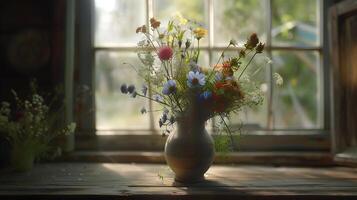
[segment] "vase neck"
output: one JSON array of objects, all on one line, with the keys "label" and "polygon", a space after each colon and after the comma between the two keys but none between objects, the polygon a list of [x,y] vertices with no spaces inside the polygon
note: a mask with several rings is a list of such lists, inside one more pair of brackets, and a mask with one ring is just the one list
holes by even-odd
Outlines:
[{"label": "vase neck", "polygon": [[205,132],[205,126],[206,120],[199,118],[192,117],[186,116],[187,117],[182,117],[178,119],[177,120],[177,126],[178,130],[177,130],[179,134],[184,134],[188,135],[193,134],[198,135]]}]

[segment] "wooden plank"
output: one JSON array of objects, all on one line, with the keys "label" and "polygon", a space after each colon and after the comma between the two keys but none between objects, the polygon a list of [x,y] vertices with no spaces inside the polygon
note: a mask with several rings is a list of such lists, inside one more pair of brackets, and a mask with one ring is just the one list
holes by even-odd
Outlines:
[{"label": "wooden plank", "polygon": [[[293,130],[291,131],[277,131],[273,132],[265,131],[256,131],[244,133],[241,134],[236,149],[240,151],[264,151],[262,152],[271,151],[329,151],[331,146],[328,132],[324,131],[315,131],[317,130],[305,131]],[[127,130],[126,134],[122,133],[122,135],[108,135],[84,136],[85,133],[76,135],[76,150],[85,151],[91,150],[98,151],[156,151],[163,151],[167,137],[162,137],[160,134],[142,133],[135,131],[132,133]]]},{"label": "wooden plank", "polygon": [[[55,163],[53,164],[39,164],[30,172],[21,174],[2,171],[0,175],[0,199],[13,199],[33,197],[40,199],[135,199],[156,199],[160,198],[169,199],[236,199],[240,198],[247,199],[351,199],[357,199],[357,169],[353,168],[339,167],[312,168],[306,167],[279,167],[257,166],[233,166],[213,165],[206,174],[206,181],[201,183],[188,185],[173,182],[173,174],[166,165],[148,164],[123,164],[97,163],[93,164],[75,163]],[[159,173],[164,179],[158,178]]]},{"label": "wooden plank", "polygon": [[[233,152],[224,154],[217,153],[214,163],[219,164],[257,164],[261,165],[288,166],[335,166],[332,155],[330,153],[318,152]],[[149,152],[127,151],[98,151],[100,152],[92,151],[78,151],[64,156],[60,161],[75,162],[95,162],[118,163],[165,163],[164,155],[163,152]]]}]

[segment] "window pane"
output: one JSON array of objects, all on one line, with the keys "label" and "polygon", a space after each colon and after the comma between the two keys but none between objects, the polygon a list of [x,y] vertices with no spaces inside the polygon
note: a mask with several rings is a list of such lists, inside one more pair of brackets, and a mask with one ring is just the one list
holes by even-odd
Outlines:
[{"label": "window pane", "polygon": [[[232,115],[231,121],[231,125],[235,126],[239,126],[244,122],[244,128],[251,129],[262,129],[266,128],[267,124],[267,99],[266,97],[268,93],[267,69],[268,65],[268,59],[265,54],[258,54],[249,66],[244,74],[249,75],[249,79],[253,81],[257,82],[257,86],[261,88],[265,93],[265,98],[263,104],[252,108],[245,108],[240,112],[236,115]],[[213,51],[212,61],[214,66],[217,63],[218,59],[221,54],[221,51]],[[237,55],[237,51],[228,51],[224,53],[227,60],[229,57]],[[249,59],[244,59],[246,60],[242,60],[242,66],[246,65]],[[240,72],[239,70],[236,75],[239,76]]]},{"label": "window pane", "polygon": [[121,45],[130,43],[135,44],[139,41],[140,35],[135,33],[136,28],[146,23],[145,20],[146,12],[145,5],[145,0],[95,0],[95,12],[96,16],[95,21],[95,45],[106,46],[110,46]]},{"label": "window pane", "polygon": [[139,66],[140,64],[135,52],[113,52],[101,51],[96,53],[96,65],[95,69],[96,87],[96,126],[98,130],[134,129],[149,129],[149,124],[148,115],[143,115],[139,112],[143,106],[147,107],[148,102],[139,97],[133,98],[120,92],[120,85],[124,83],[128,84],[134,84],[137,88],[137,90],[141,90],[142,83],[143,83],[131,66],[122,64],[124,62],[130,63],[134,66]]},{"label": "window pane", "polygon": [[281,86],[275,86],[273,91],[274,95],[273,103],[274,121],[275,128],[287,128],[291,129],[312,128],[322,128],[319,122],[320,114],[319,108],[321,101],[321,97],[320,88],[318,88],[319,64],[318,54],[313,52],[289,51],[290,52],[274,51],[273,54],[273,65],[274,71],[279,73],[284,79],[284,84]]},{"label": "window pane", "polygon": [[317,22],[318,12],[318,0],[272,0],[272,39],[273,45],[288,45],[307,46],[316,45],[318,40],[318,26]]},{"label": "window pane", "polygon": [[214,45],[227,45],[231,39],[235,39],[239,42],[244,42],[251,33],[256,32],[264,42],[266,39],[262,36],[266,36],[266,9],[265,5],[266,1],[264,0],[214,0]]},{"label": "window pane", "polygon": [[[154,17],[160,20],[166,28],[169,19],[176,14],[180,13],[183,17],[198,23],[200,25],[207,29],[208,29],[208,9],[207,0],[174,0],[176,1],[168,0],[154,0]],[[208,37],[204,37],[200,42],[202,46],[208,45]]]}]

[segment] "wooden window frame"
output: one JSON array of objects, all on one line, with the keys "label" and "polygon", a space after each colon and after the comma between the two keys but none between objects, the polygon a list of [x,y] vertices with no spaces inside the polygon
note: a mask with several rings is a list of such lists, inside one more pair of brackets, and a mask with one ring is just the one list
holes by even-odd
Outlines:
[{"label": "wooden window frame", "polygon": [[[350,126],[354,122],[351,120],[356,120],[356,114],[346,113],[347,110],[357,105],[352,101],[356,101],[356,91],[351,91],[349,84],[343,84],[343,78],[349,78],[343,73],[344,69],[352,66],[345,66],[347,65],[341,55],[345,50],[346,42],[344,37],[346,37],[343,32],[344,30],[344,22],[348,17],[357,15],[357,2],[352,0],[346,0],[337,4],[330,9],[329,17],[330,17],[329,21],[330,39],[330,55],[332,66],[332,81],[331,98],[333,102],[332,105],[332,118],[331,122],[332,138],[332,151],[335,155],[334,159],[337,163],[357,166],[357,145],[353,144],[357,142],[355,126]],[[346,94],[347,92],[351,93],[349,97],[353,99],[347,99]]]}]

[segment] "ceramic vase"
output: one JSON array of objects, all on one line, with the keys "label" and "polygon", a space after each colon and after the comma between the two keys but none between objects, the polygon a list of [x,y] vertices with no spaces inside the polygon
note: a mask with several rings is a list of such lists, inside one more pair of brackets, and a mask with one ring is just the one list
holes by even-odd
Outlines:
[{"label": "ceramic vase", "polygon": [[177,123],[177,127],[175,131],[169,135],[165,145],[165,158],[167,163],[175,174],[175,181],[185,183],[191,183],[203,181],[205,172],[209,169],[213,161],[215,152],[214,149],[214,141],[210,134],[209,135],[205,128],[206,121],[196,117],[179,117],[176,119]]}]

